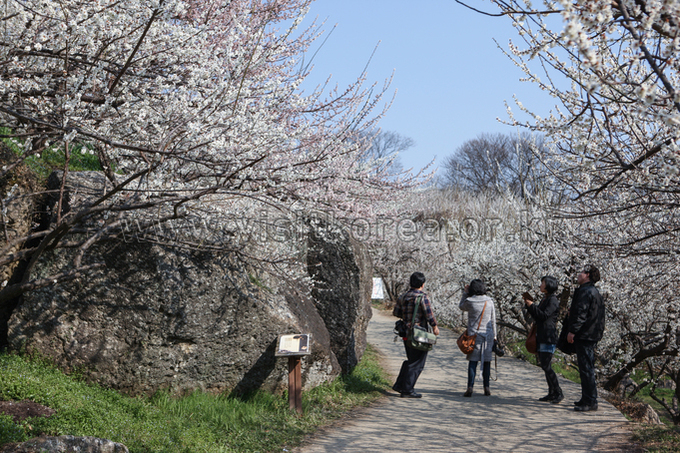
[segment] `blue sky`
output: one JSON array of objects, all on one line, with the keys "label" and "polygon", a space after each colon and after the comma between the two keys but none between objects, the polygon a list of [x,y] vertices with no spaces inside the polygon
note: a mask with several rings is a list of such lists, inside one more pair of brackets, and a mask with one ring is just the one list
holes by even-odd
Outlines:
[{"label": "blue sky", "polygon": [[[555,103],[534,84],[518,80],[524,75],[500,50],[494,40],[506,49],[509,39],[519,44],[519,39],[508,18],[483,16],[450,0],[315,0],[305,22],[315,18],[326,22],[323,28],[327,32],[337,25],[315,57],[311,83],[321,83],[331,73],[332,81],[344,86],[355,80],[367,63],[376,45],[380,43],[368,69],[368,82],[377,81],[381,83],[395,72],[391,90],[397,90],[394,104],[381,122],[381,128],[413,139],[416,145],[400,157],[405,168],[419,169],[436,157],[435,167],[467,140],[485,132],[515,133],[516,129],[498,122],[496,118],[507,119],[504,100],[514,107],[513,95],[517,95],[524,105],[544,116]],[[469,0],[476,8],[496,12],[489,1]],[[312,51],[324,40],[322,36]]]}]

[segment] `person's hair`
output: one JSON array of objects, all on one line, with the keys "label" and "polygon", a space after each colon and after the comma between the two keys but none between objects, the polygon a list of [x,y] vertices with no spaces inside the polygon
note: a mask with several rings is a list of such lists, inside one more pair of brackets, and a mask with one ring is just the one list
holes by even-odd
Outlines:
[{"label": "person's hair", "polygon": [[600,278],[600,272],[598,268],[593,265],[589,265],[584,266],[584,270],[583,272],[587,274],[589,276],[589,280],[593,283],[599,282]]},{"label": "person's hair", "polygon": [[547,294],[551,294],[558,290],[558,282],[556,278],[552,276],[548,275],[541,277],[541,282],[545,284],[545,287]]},{"label": "person's hair", "polygon": [[410,277],[410,287],[413,288],[419,288],[423,286],[426,281],[425,275],[421,272],[414,272]]},{"label": "person's hair", "polygon": [[469,294],[470,296],[481,295],[485,295],[486,293],[486,287],[483,281],[479,279],[474,279],[470,282],[469,289]]}]

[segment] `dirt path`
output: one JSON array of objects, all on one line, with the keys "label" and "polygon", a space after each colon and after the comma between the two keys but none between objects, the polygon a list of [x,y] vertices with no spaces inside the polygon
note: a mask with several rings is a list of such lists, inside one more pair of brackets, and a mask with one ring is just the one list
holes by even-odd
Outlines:
[{"label": "dirt path", "polygon": [[[572,402],[580,399],[580,386],[564,379],[560,380],[566,398],[559,406],[536,401],[548,391],[542,369],[517,359],[504,357],[498,360],[498,381],[491,381],[492,396],[481,395],[481,382],[476,382],[472,398],[462,398],[466,385],[467,362],[455,345],[454,333],[443,328],[438,343],[428,357],[425,368],[415,388],[423,395],[422,399],[399,398],[397,393],[392,393],[380,402],[349,421],[317,433],[295,451],[299,453],[338,452],[409,452],[424,451],[455,452],[598,452],[629,451],[627,421],[619,411],[601,398],[598,412],[579,413],[573,410]],[[375,309],[368,330],[368,341],[380,351],[389,372],[395,377],[405,357],[401,341],[393,342],[392,329],[396,318]],[[492,380],[496,374],[492,367]]]}]

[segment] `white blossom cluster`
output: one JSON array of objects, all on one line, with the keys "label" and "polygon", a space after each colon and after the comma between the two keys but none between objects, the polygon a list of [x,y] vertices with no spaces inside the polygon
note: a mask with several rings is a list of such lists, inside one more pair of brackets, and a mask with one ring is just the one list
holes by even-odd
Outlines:
[{"label": "white blossom cluster", "polygon": [[[677,59],[680,48],[680,8],[675,2],[659,1],[563,1],[531,6],[524,2],[494,2],[503,10],[511,14],[524,42],[523,47],[511,43],[509,54],[529,79],[554,96],[557,105],[545,119],[533,114],[534,121],[523,125],[546,134],[553,152],[540,157],[553,171],[557,181],[569,191],[572,198],[580,201],[569,206],[570,214],[588,216],[599,214],[628,227],[615,233],[618,237],[609,245],[632,248],[638,253],[647,254],[659,250],[652,238],[661,234],[671,241],[674,253],[679,252],[677,231],[680,224],[677,213],[680,189],[680,155],[677,147],[680,112],[680,64]],[[520,103],[520,110],[530,111]]]},{"label": "white blossom cluster", "polygon": [[528,289],[535,294],[542,276],[552,274],[564,284],[571,285],[570,268],[573,264],[572,247],[561,242],[564,236],[563,225],[555,222],[542,208],[529,205],[509,194],[502,197],[432,189],[415,193],[406,202],[400,215],[414,220],[418,234],[413,235],[413,240],[405,240],[396,233],[378,238],[374,243],[377,267],[386,283],[394,289],[392,297],[405,289],[409,274],[417,269],[423,271],[428,279],[427,288],[440,319],[449,325],[460,326],[461,316],[458,305],[463,287],[476,277],[484,280],[488,287],[489,293],[497,302],[501,318],[521,329],[526,326],[521,312],[521,294]]},{"label": "white blossom cluster", "polygon": [[647,0],[564,0],[533,2],[528,1],[491,1],[513,21],[521,42],[510,42],[507,54],[525,74],[525,79],[551,95],[556,103],[548,115],[537,115],[516,99],[517,107],[529,115],[530,121],[518,121],[508,108],[511,123],[546,135],[547,151],[538,156],[552,175],[549,186],[558,194],[557,198],[539,203],[560,225],[563,242],[573,246],[565,249],[579,261],[600,263],[603,276],[601,286],[606,294],[609,320],[606,336],[601,345],[601,355],[610,372],[623,365],[636,362],[679,376],[678,339],[680,332],[677,316],[680,267],[680,154],[678,149],[680,108],[680,3],[673,1]]},{"label": "white blossom cluster", "polygon": [[474,278],[480,278],[487,284],[488,294],[495,300],[503,338],[508,340],[529,327],[521,295],[528,290],[538,301],[543,296],[538,290],[541,276],[552,275],[559,280],[563,316],[576,286],[575,275],[587,264],[595,264],[601,271],[602,279],[597,285],[605,300],[607,315],[605,335],[598,347],[602,378],[610,376],[631,363],[641,349],[649,349],[668,342],[646,360],[657,366],[671,356],[671,369],[678,369],[672,352],[678,349],[677,286],[677,263],[659,256],[622,254],[621,250],[602,247],[603,239],[622,226],[613,226],[603,218],[563,218],[555,208],[553,195],[547,192],[530,202],[508,195],[500,196],[433,190],[416,192],[404,202],[401,216],[413,219],[418,233],[406,239],[388,228],[373,244],[376,267],[385,282],[392,298],[407,289],[408,276],[415,270],[423,271],[427,278],[426,287],[439,320],[458,329],[466,322],[458,307],[462,288]]},{"label": "white blossom cluster", "polygon": [[299,66],[304,53],[319,31],[315,28],[298,33],[294,29],[306,10],[306,0],[265,1],[194,1],[166,0],[155,2],[70,1],[10,2],[5,13],[0,92],[3,121],[12,132],[31,143],[47,138],[54,147],[73,142],[88,142],[101,157],[102,163],[113,168],[121,181],[128,175],[144,174],[133,180],[136,195],[148,197],[176,194],[186,197],[205,191],[212,193],[245,193],[257,197],[269,197],[289,204],[322,203],[329,208],[353,213],[363,208],[355,199],[373,199],[386,187],[385,173],[377,174],[361,158],[361,149],[352,139],[359,131],[372,127],[375,117],[368,117],[380,101],[384,90],[362,87],[363,76],[345,90],[317,91],[305,95],[298,89],[306,74]]},{"label": "white blossom cluster", "polygon": [[[228,251],[276,265],[296,259],[296,252],[281,241],[244,240],[234,219],[259,222],[262,211],[277,211],[283,218],[314,210],[329,212],[335,219],[372,218],[382,211],[380,200],[390,199],[397,190],[415,184],[419,177],[394,175],[387,163],[367,160],[362,138],[374,129],[387,104],[382,100],[390,84],[367,86],[364,73],[346,88],[323,86],[308,93],[299,89],[309,70],[305,63],[307,49],[322,31],[315,24],[306,30],[296,30],[308,9],[309,0],[156,0],[149,2],[126,0],[31,0],[5,3],[0,52],[0,119],[5,139],[15,139],[25,151],[3,169],[0,178],[29,156],[37,156],[49,149],[62,153],[68,162],[70,148],[83,145],[96,154],[111,185],[83,206],[71,205],[68,213],[59,188],[51,213],[59,237],[44,235],[51,247],[65,245],[79,251],[72,267],[85,266],[88,247],[112,236],[132,240],[131,235],[215,252]],[[0,301],[48,281],[43,279],[0,292]],[[67,266],[56,278],[76,276]]]}]

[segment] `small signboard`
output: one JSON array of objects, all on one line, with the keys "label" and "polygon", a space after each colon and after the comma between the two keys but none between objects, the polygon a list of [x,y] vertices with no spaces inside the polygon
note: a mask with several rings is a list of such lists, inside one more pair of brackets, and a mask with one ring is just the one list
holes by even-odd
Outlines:
[{"label": "small signboard", "polygon": [[282,335],[279,339],[279,344],[275,356],[296,356],[307,355],[311,353],[311,334],[290,334],[288,335]]},{"label": "small signboard", "polygon": [[382,278],[378,277],[374,277],[373,280],[372,294],[371,299],[384,299],[384,284]]}]

